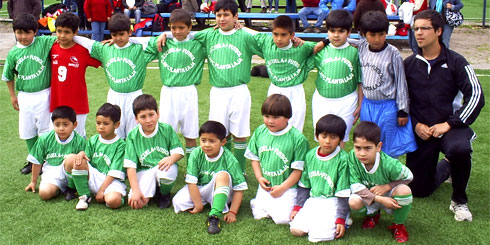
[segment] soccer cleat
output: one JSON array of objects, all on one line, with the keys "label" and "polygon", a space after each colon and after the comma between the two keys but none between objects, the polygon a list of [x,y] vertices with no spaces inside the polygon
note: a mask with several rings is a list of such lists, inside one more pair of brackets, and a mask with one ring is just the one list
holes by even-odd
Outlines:
[{"label": "soccer cleat", "polygon": [[379,211],[373,216],[369,216],[365,217],[364,221],[363,222],[361,227],[364,229],[371,229],[375,227],[378,223],[380,218],[380,213]]},{"label": "soccer cleat", "polygon": [[472,215],[466,203],[464,204],[459,204],[453,201],[451,201],[451,203],[449,207],[449,210],[455,213],[454,217],[456,221],[462,221],[466,220],[469,222],[473,221],[472,220]]},{"label": "soccer cleat", "polygon": [[220,220],[217,216],[213,215],[211,216],[209,216],[207,220],[207,230],[209,234],[216,234],[220,232],[221,230]]},{"label": "soccer cleat", "polygon": [[393,222],[393,225],[388,227],[393,233],[393,236],[395,240],[399,243],[403,243],[408,241],[409,235],[407,231],[406,230],[406,226],[405,228],[404,224],[394,224]]},{"label": "soccer cleat", "polygon": [[76,210],[78,210],[82,211],[87,209],[91,201],[91,197],[86,195],[84,195],[79,197],[79,200],[76,206]]},{"label": "soccer cleat", "polygon": [[171,195],[169,194],[165,194],[167,195],[160,194],[157,200],[158,207],[162,209],[167,208],[171,205]]},{"label": "soccer cleat", "polygon": [[65,200],[68,201],[72,200],[76,198],[77,198],[76,191],[76,189],[70,188],[68,187],[65,193]]},{"label": "soccer cleat", "polygon": [[27,162],[24,167],[20,170],[21,173],[26,175],[30,173],[31,173],[32,169],[32,164],[31,162]]}]

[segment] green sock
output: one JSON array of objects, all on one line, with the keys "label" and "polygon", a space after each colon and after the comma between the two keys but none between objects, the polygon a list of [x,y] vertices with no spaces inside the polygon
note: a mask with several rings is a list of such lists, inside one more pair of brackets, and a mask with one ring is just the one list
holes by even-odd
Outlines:
[{"label": "green sock", "polygon": [[235,157],[238,161],[240,165],[240,167],[243,173],[245,173],[246,168],[245,163],[246,162],[245,157],[244,155],[246,150],[247,144],[246,142],[235,142],[234,145],[234,155]]},{"label": "green sock", "polygon": [[362,208],[358,210],[350,209],[351,213],[354,214],[359,214],[365,216],[367,215],[367,209],[364,205]]},{"label": "green sock", "polygon": [[231,152],[232,150],[232,140],[231,136],[230,136],[226,138],[227,142],[226,140],[225,147],[228,148]]},{"label": "green sock", "polygon": [[90,192],[88,184],[88,170],[77,170],[73,169],[72,172],[72,182],[74,182],[74,184],[77,190],[79,196],[84,196],[82,195],[90,196]]},{"label": "green sock", "polygon": [[170,194],[172,188],[175,183],[175,180],[163,179],[164,178],[160,179],[160,192],[163,196],[164,195]]},{"label": "green sock", "polygon": [[30,152],[31,148],[32,149],[38,138],[37,135],[36,137],[29,139],[25,140],[27,145],[28,152]]},{"label": "green sock", "polygon": [[[68,182],[67,184],[68,188],[75,189],[76,187],[71,173],[68,173],[65,169],[65,174],[67,177],[67,182]],[[74,171],[73,169],[72,172]],[[87,174],[88,176],[88,173]]]},{"label": "green sock", "polygon": [[397,224],[403,224],[407,218],[408,214],[412,207],[412,202],[413,198],[411,194],[407,195],[403,195],[393,196],[393,197],[398,203],[401,207],[402,208],[396,209],[395,209],[393,213],[394,215],[394,223]]},{"label": "green sock", "polygon": [[230,190],[229,186],[220,186],[216,188],[214,192],[213,203],[212,201],[211,209],[209,215],[210,216],[214,215],[221,218],[222,217],[222,213],[224,209],[225,205],[227,201]]},{"label": "green sock", "polygon": [[193,147],[186,147],[186,148],[185,156],[188,162],[190,154],[196,147],[195,146]]}]

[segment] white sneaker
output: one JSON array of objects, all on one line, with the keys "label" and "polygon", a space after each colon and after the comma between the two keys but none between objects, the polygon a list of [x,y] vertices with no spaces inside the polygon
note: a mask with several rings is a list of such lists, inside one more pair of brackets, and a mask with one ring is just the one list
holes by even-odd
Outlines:
[{"label": "white sneaker", "polygon": [[88,207],[91,200],[91,197],[86,195],[83,195],[79,197],[79,200],[76,206],[76,210],[86,210]]},{"label": "white sneaker", "polygon": [[454,217],[456,221],[462,221],[466,220],[470,222],[472,221],[472,215],[467,205],[468,204],[459,204],[453,201],[451,201],[451,203],[449,207],[449,210],[455,213],[455,215]]}]

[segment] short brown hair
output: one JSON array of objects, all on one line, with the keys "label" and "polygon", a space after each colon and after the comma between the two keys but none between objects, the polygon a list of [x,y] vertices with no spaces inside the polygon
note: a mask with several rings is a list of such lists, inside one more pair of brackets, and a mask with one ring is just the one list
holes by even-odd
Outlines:
[{"label": "short brown hair", "polygon": [[289,119],[292,115],[292,111],[291,104],[289,100],[286,96],[278,94],[272,94],[265,100],[261,108],[261,111],[262,115],[282,116]]},{"label": "short brown hair", "polygon": [[187,26],[191,26],[192,24],[191,16],[188,11],[187,11],[183,9],[176,9],[172,11],[170,16],[169,21],[170,24],[174,23],[179,22],[185,23]]},{"label": "short brown hair", "polygon": [[291,34],[294,33],[295,28],[293,20],[288,16],[282,15],[277,17],[273,20],[272,27],[274,28],[282,28],[289,31],[288,32]]},{"label": "short brown hair", "polygon": [[157,103],[155,99],[152,95],[146,94],[141,94],[143,95],[139,95],[133,102],[133,112],[136,117],[140,111],[145,110],[154,110],[157,112],[158,112],[158,108]]},{"label": "short brown hair", "polygon": [[377,124],[367,121],[361,121],[354,130],[353,135],[354,143],[357,137],[358,138],[364,138],[366,141],[371,142],[377,145],[379,144],[381,135],[381,131]]}]

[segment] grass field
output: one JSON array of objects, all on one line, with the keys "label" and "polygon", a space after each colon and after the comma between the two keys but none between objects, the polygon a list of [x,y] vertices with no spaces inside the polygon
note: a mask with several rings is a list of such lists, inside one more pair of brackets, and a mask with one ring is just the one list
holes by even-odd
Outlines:
[{"label": "grass field", "polygon": [[[18,113],[11,108],[7,87],[2,85],[0,89],[0,167],[0,240],[2,244],[153,244],[159,243],[182,244],[307,244],[307,238],[296,238],[289,234],[288,226],[275,225],[271,220],[255,221],[252,216],[249,203],[255,194],[257,186],[251,167],[247,166],[249,190],[245,192],[244,200],[238,216],[238,222],[233,224],[223,224],[223,231],[218,235],[207,235],[205,228],[205,221],[209,206],[201,214],[193,215],[187,213],[175,214],[172,209],[159,210],[154,204],[141,210],[131,210],[127,205],[118,210],[111,210],[101,204],[92,204],[86,212],[75,211],[76,200],[67,203],[62,195],[50,201],[41,201],[37,194],[24,192],[24,187],[30,182],[30,176],[21,175],[19,171],[26,158],[26,144],[18,138]],[[488,156],[490,128],[487,121],[489,117],[488,100],[487,105],[473,127],[479,137],[474,142],[474,156],[472,175],[468,189],[471,210],[473,214],[473,223],[457,223],[448,209],[451,191],[450,184],[445,184],[429,198],[414,200],[413,208],[406,223],[411,236],[410,243],[417,244],[489,244],[490,214],[488,181],[490,177],[488,169]],[[394,243],[386,226],[391,224],[392,217],[383,212],[380,224],[373,230],[361,230],[362,217],[354,217],[354,224],[347,232],[344,238],[334,243],[341,244],[385,244]],[[95,134],[95,111],[105,100],[108,87],[102,69],[89,68],[87,74],[88,87],[91,112],[86,123],[88,136]],[[249,85],[252,96],[252,130],[261,124],[260,105],[265,98],[269,80],[255,77]],[[312,72],[305,84],[308,108],[304,132],[311,146],[315,145],[313,140],[310,105],[316,74]],[[200,121],[205,122],[208,113],[209,87],[207,70],[205,69],[202,84],[198,86],[199,93]],[[161,85],[158,70],[153,68],[148,71],[143,91],[158,98]],[[490,97],[490,71],[478,70],[478,74],[486,95]],[[179,164],[179,175],[177,183],[172,192],[174,193],[184,185],[185,161]],[[347,150],[352,149],[352,144],[347,144]]]}]

